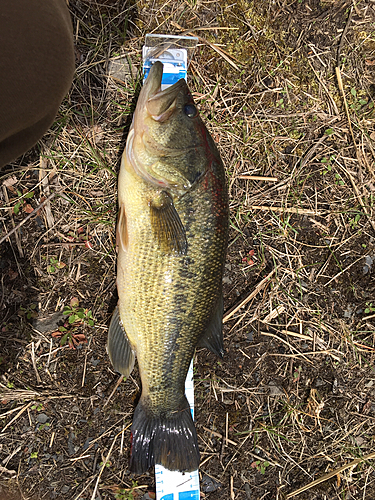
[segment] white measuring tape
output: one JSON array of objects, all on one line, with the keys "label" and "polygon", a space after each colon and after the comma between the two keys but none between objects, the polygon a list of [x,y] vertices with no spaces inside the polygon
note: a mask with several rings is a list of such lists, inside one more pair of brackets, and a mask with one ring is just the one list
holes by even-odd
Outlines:
[{"label": "white measuring tape", "polygon": [[[198,41],[197,37],[185,37],[166,35],[146,35],[145,44],[143,48],[143,64],[144,78],[145,80],[153,63],[159,59],[163,64],[162,90],[175,83],[182,78],[186,79],[187,73],[188,62],[195,48]],[[200,500],[199,472],[198,470],[188,473],[182,473],[178,471],[170,471],[159,464],[155,464],[156,496],[157,500]],[[185,384],[185,393],[190,406],[193,419],[194,419],[194,394],[193,371],[193,359],[192,359],[187,376]]]}]

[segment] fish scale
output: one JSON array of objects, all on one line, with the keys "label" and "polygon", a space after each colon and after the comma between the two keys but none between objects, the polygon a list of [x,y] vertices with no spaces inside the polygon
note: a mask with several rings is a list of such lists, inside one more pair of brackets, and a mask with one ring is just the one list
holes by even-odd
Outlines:
[{"label": "fish scale", "polygon": [[[171,470],[195,470],[199,464],[199,454],[195,429],[184,392],[185,380],[194,351],[198,344],[208,347],[219,355],[222,351],[222,276],[227,244],[228,222],[228,199],[224,169],[217,149],[198,115],[188,119],[183,113],[187,103],[191,114],[192,98],[184,81],[180,81],[166,91],[160,92],[162,67],[155,63],[140,94],[134,119],[132,132],[123,156],[119,179],[119,195],[120,217],[118,227],[119,243],[117,284],[119,297],[118,312],[114,316],[109,329],[108,351],[115,368],[126,376],[131,372],[136,353],[142,384],[142,394],[133,419],[132,436],[131,470],[142,473],[156,461]],[[181,147],[171,148],[169,142],[173,137],[174,145],[179,134]],[[147,111],[147,105],[152,101],[151,109],[158,113],[154,119]],[[158,123],[165,116],[165,123]]]}]

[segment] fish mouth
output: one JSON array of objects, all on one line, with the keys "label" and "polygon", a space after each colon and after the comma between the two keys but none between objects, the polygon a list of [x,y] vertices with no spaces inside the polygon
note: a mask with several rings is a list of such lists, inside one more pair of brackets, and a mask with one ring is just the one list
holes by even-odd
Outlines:
[{"label": "fish mouth", "polygon": [[[126,157],[136,173],[141,177],[152,184],[164,189],[169,189],[177,186],[167,179],[162,178],[153,171],[153,164],[145,165],[141,158],[145,151],[152,150],[152,155],[156,162],[156,156],[164,156],[166,153],[166,148],[162,147],[156,140],[151,131],[153,129],[152,122],[162,123],[167,121],[170,116],[177,110],[178,102],[182,102],[181,95],[189,93],[187,85],[184,79],[181,79],[177,82],[164,90],[161,90],[161,85],[163,73],[163,65],[160,61],[156,61],[151,68],[146,80],[139,95],[131,129],[128,136],[126,147],[124,153]],[[173,154],[174,150],[168,150],[168,154]]]},{"label": "fish mouth", "polygon": [[176,101],[177,97],[182,90],[187,88],[185,80],[181,79],[177,82],[164,90],[161,90],[161,85],[163,73],[163,65],[160,61],[156,61],[152,66],[143,89],[144,93],[144,104],[148,113],[155,121],[162,122],[166,121],[171,115],[176,108]]}]

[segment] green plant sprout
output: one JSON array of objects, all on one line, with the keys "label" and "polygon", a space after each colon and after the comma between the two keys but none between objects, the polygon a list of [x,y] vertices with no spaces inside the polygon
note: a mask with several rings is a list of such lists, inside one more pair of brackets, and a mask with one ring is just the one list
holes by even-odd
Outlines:
[{"label": "green plant sprout", "polygon": [[356,228],[361,217],[361,214],[359,213],[357,213],[354,217],[349,220],[349,224],[352,229],[354,229]]},{"label": "green plant sprout", "polygon": [[44,408],[42,404],[40,403],[41,404],[37,405],[36,404],[31,407],[32,410],[37,410],[38,412],[42,410],[44,409],[42,408]]},{"label": "green plant sprout", "polygon": [[68,316],[67,320],[63,326],[59,326],[57,331],[53,332],[51,335],[55,338],[60,338],[60,345],[63,346],[67,343],[69,344],[70,348],[75,349],[77,345],[84,343],[88,343],[85,334],[76,332],[78,326],[86,325],[92,327],[94,326],[95,322],[92,311],[81,307],[79,307],[79,301],[77,297],[73,297],[70,301],[70,304],[64,307],[63,315]]},{"label": "green plant sprout", "polygon": [[56,258],[55,257],[51,257],[50,259],[50,263],[47,267],[47,272],[51,274],[55,273],[60,269],[61,269],[67,265]]},{"label": "green plant sprout", "polygon": [[20,306],[20,309],[18,313],[19,316],[23,316],[30,320],[35,318],[38,317],[38,313],[36,310],[37,305],[35,304],[30,304],[30,305],[26,307]]},{"label": "green plant sprout", "polygon": [[342,179],[340,175],[341,174],[336,173],[335,176],[335,184],[338,185],[342,186],[346,184],[345,183]]},{"label": "green plant sprout", "polygon": [[257,460],[251,464],[251,467],[255,468],[257,471],[264,475],[266,471],[267,467],[271,466],[269,465],[271,464],[267,461],[261,462],[263,461]]},{"label": "green plant sprout", "polygon": [[351,95],[352,95],[354,99],[354,103],[351,104],[350,107],[352,111],[358,112],[362,107],[363,106],[367,104],[367,99],[361,98],[362,97],[358,96],[357,91],[355,88],[351,88]]},{"label": "green plant sprout", "polygon": [[326,175],[327,173],[332,171],[333,163],[334,163],[336,159],[336,155],[331,155],[329,158],[325,157],[324,157],[319,161],[325,165],[325,167],[321,173],[321,175]]},{"label": "green plant sprout", "polygon": [[33,197],[35,192],[31,191],[23,195],[22,194],[19,190],[17,190],[17,194],[20,199],[18,200],[13,208],[13,212],[16,216],[18,214],[21,208],[24,204],[25,203],[25,199],[29,199]]},{"label": "green plant sprout", "polygon": [[79,302],[77,298],[72,298],[69,306],[65,306],[63,313],[63,315],[68,316],[68,322],[70,325],[77,324],[86,324],[90,326],[94,326],[94,320],[91,309],[89,310],[79,307]]},{"label": "green plant sprout", "polygon": [[138,488],[138,484],[137,482],[132,480],[132,487],[130,488],[123,488],[119,489],[117,493],[115,495],[116,500],[134,500],[139,497],[138,496],[138,492],[134,491]]}]

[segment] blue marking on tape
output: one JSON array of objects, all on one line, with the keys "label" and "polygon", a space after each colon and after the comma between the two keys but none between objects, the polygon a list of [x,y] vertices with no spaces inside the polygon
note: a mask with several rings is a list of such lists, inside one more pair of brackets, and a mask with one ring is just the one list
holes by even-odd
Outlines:
[{"label": "blue marking on tape", "polygon": [[[178,500],[199,500],[199,491],[195,490],[193,491],[187,491],[179,493]],[[172,498],[171,500],[173,500]]]},{"label": "blue marking on tape", "polygon": [[[177,73],[172,74],[170,73],[165,73],[164,71],[161,84],[164,85],[172,85],[181,79],[186,78],[186,70],[181,70]],[[144,78],[146,79],[149,73],[150,69],[149,67],[145,67],[144,70]]]}]

